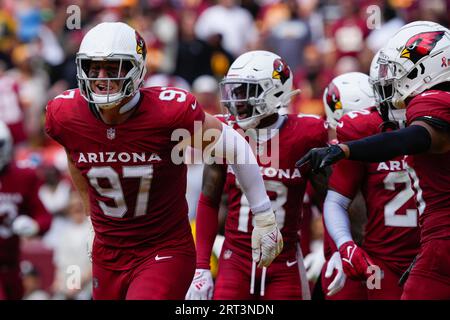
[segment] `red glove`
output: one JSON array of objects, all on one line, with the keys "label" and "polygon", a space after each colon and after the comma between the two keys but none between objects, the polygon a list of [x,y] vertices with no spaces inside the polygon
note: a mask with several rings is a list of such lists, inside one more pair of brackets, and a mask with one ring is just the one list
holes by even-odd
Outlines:
[{"label": "red glove", "polygon": [[345,273],[350,279],[355,280],[365,280],[372,274],[368,268],[370,266],[374,264],[366,252],[359,247],[352,241],[348,241],[340,246],[339,251],[342,261],[343,269]]}]

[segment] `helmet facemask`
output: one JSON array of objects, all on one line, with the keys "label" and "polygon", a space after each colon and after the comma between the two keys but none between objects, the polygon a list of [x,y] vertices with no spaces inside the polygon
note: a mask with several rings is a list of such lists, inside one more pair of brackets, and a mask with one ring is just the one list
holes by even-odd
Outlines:
[{"label": "helmet facemask", "polygon": [[234,79],[225,79],[220,84],[221,102],[227,109],[230,115],[234,117],[239,126],[243,129],[255,128],[259,123],[261,119],[271,114],[276,112],[277,108],[269,108],[265,98],[267,91],[274,87],[271,79],[264,79],[257,81]]},{"label": "helmet facemask", "polygon": [[[77,78],[82,96],[89,102],[94,104],[101,109],[110,109],[120,104],[124,98],[132,96],[138,88],[134,88],[135,83],[142,77],[141,73],[139,69],[138,64],[133,56],[116,55],[112,58],[92,58],[80,53],[76,58],[77,70]],[[117,65],[117,67],[107,65],[105,68],[111,67],[111,71],[107,70],[107,77],[98,78],[98,71],[90,67],[97,62],[111,62]],[[100,87],[104,93],[96,92]]]},{"label": "helmet facemask", "polygon": [[[388,61],[380,57],[378,60],[378,77],[376,80],[372,79],[369,80],[373,88],[377,105],[383,120],[387,122],[390,121],[402,124],[406,120],[406,116],[404,108],[404,102],[400,103],[400,99],[401,95],[396,88],[396,82],[397,84],[399,74],[404,73],[402,67],[394,63]],[[393,101],[397,101],[396,105]]]}]

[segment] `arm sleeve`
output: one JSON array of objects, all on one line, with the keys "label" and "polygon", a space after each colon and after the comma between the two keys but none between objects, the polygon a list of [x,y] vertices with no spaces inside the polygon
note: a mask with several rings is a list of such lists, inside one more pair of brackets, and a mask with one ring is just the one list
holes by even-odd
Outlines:
[{"label": "arm sleeve", "polygon": [[200,196],[197,210],[196,225],[196,239],[197,261],[197,269],[210,269],[210,258],[218,227],[218,221],[219,203],[214,203],[213,200],[201,193]]},{"label": "arm sleeve", "polygon": [[406,128],[390,132],[382,133],[358,140],[345,143],[349,147],[350,151],[349,159],[354,160],[368,162],[378,162],[387,161],[401,155],[411,155],[426,152],[431,147],[431,137],[427,129],[421,126],[413,125]]},{"label": "arm sleeve", "polygon": [[344,243],[352,240],[350,225],[350,221],[347,212],[351,199],[348,198],[334,191],[329,190],[326,197],[324,205],[324,218],[325,226],[329,234],[338,248]]},{"label": "arm sleeve", "polygon": [[231,167],[237,178],[249,202],[250,207],[253,213],[257,214],[271,209],[271,202],[266,192],[263,179],[260,173],[260,169],[257,161],[250,146],[240,134],[228,126],[222,123],[222,131],[216,143],[212,147],[216,158],[224,158]]}]

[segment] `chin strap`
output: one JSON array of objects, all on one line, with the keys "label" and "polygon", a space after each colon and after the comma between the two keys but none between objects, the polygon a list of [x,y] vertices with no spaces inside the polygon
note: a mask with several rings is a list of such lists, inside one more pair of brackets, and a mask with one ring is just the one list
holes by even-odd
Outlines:
[{"label": "chin strap", "polygon": [[[277,121],[271,125],[267,127],[261,128],[256,129],[254,132],[253,137],[258,143],[258,144],[267,142],[269,140],[273,138],[278,132],[278,131],[284,124],[287,119],[287,115],[279,115]],[[249,131],[245,133],[248,134],[252,135],[252,133],[253,132]]]},{"label": "chin strap", "polygon": [[[133,98],[120,108],[119,111],[120,114],[123,114],[127,112],[136,106],[140,98],[140,92],[138,91],[133,97]],[[112,103],[112,106],[107,109],[111,109],[115,107],[120,104],[121,100],[115,103]],[[93,104],[99,113],[101,109],[105,109],[96,104]]]},{"label": "chin strap", "polygon": [[125,105],[120,108],[119,113],[122,114],[126,113],[127,112],[136,106],[140,98],[140,91],[137,91],[137,92],[130,101],[125,104]]},{"label": "chin strap", "polygon": [[280,107],[283,107],[289,105],[290,101],[292,97],[301,93],[301,90],[299,89],[295,89],[287,94],[281,101]]}]

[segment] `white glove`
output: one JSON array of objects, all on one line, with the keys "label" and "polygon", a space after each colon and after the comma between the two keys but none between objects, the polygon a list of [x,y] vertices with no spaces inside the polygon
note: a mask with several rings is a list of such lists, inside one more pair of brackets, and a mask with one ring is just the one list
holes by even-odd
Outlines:
[{"label": "white glove", "polygon": [[283,239],[280,231],[278,228],[274,212],[270,210],[266,212],[255,214],[254,219],[254,226],[251,239],[252,253],[252,258],[255,263],[259,262],[258,267],[268,267],[277,256],[279,255],[283,248]]},{"label": "white glove", "polygon": [[345,286],[346,276],[343,270],[343,268],[340,254],[336,250],[328,262],[325,274],[325,278],[330,278],[333,274],[336,269],[337,273],[334,279],[330,284],[327,289],[328,291],[327,296],[331,296],[337,293]]},{"label": "white glove", "polygon": [[19,236],[30,237],[36,235],[39,231],[39,226],[37,222],[32,218],[26,215],[21,215],[14,219],[14,220],[12,224],[12,230],[15,234]]},{"label": "white glove", "polygon": [[316,281],[321,274],[322,269],[323,265],[325,262],[325,258],[323,252],[323,250],[317,250],[308,254],[304,259],[304,264],[307,272],[306,273],[308,281]]},{"label": "white glove", "polygon": [[214,285],[212,277],[210,270],[206,269],[196,269],[194,277],[189,289],[186,295],[186,300],[211,300],[213,293]]}]

